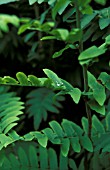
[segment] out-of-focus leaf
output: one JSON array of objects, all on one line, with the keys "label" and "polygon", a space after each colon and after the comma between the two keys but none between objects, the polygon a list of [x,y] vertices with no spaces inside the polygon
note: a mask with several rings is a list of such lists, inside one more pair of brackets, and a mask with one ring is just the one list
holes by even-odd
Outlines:
[{"label": "out-of-focus leaf", "polygon": [[80,29],[74,29],[72,30],[71,30],[66,40],[68,43],[74,43],[81,40],[82,36],[82,30]]},{"label": "out-of-focus leaf", "polygon": [[93,46],[89,48],[84,51],[79,55],[78,59],[80,60],[84,60],[94,58],[106,52],[104,51],[106,50],[101,49],[97,48],[99,47]]},{"label": "out-of-focus leaf", "polygon": [[56,37],[56,39],[65,41],[69,35],[69,31],[66,29],[57,29],[53,30],[50,32],[52,35]]},{"label": "out-of-focus leaf", "polygon": [[100,18],[99,21],[99,25],[101,30],[107,27],[110,23],[110,19],[108,18]]},{"label": "out-of-focus leaf", "polygon": [[70,48],[69,45],[66,45],[66,47],[57,52],[54,53],[52,57],[52,58],[56,58],[62,55],[63,52],[69,48]]},{"label": "out-of-focus leaf", "polygon": [[70,4],[70,0],[61,0],[57,1],[52,11],[52,16],[54,20],[58,12],[60,15],[61,15],[69,4]]},{"label": "out-of-focus leaf", "polygon": [[105,5],[107,0],[96,0],[94,1],[101,5]]},{"label": "out-of-focus leaf", "polygon": [[20,1],[18,0],[0,0],[0,5],[9,3],[17,1]]},{"label": "out-of-focus leaf", "polygon": [[85,27],[93,20],[97,13],[94,13],[90,15],[85,14],[81,20],[81,28],[84,28]]}]

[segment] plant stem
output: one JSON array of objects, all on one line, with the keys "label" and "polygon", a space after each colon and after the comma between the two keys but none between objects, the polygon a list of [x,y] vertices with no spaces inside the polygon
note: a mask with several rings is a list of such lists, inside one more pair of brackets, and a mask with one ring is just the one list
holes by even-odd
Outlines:
[{"label": "plant stem", "polygon": [[[91,113],[90,107],[88,106],[87,101],[88,100],[86,97],[85,104],[86,108],[86,112],[88,120],[88,135],[91,139],[91,128],[92,124]],[[84,91],[87,92],[88,92],[88,81],[87,70],[87,66],[85,63],[82,67],[83,71],[84,86]],[[78,0],[74,0],[76,11],[76,24],[77,28],[81,29],[80,18],[80,13],[79,9]],[[83,50],[83,40],[81,39],[79,43],[79,52],[81,53]]]},{"label": "plant stem", "polygon": [[[42,53],[43,49],[43,41],[40,41],[40,40],[42,36],[42,32],[40,31],[38,31],[37,34],[38,34],[39,48],[38,49],[39,53]],[[39,19],[40,13],[38,5],[35,4],[34,6],[34,10],[36,19]]]},{"label": "plant stem", "polygon": [[[87,104],[88,98],[87,96],[85,99],[86,115],[87,113],[88,123],[88,137],[91,138],[91,129],[92,125],[91,112],[89,105]],[[83,72],[84,86],[84,91],[87,92],[88,92],[88,79],[87,70],[87,66],[86,64],[82,66]],[[80,13],[79,9],[78,0],[74,0],[76,11],[76,24],[77,28],[81,29],[80,18]],[[85,151],[85,155],[84,164],[85,170],[88,170],[89,166],[88,168],[88,153],[89,152]],[[83,40],[82,37],[79,43],[79,52],[81,53],[83,50]]]}]

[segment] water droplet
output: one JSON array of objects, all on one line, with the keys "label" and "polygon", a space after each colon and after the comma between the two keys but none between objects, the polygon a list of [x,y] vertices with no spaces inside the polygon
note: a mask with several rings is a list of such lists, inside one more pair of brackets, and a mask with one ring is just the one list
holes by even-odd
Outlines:
[{"label": "water droplet", "polygon": [[61,83],[60,83],[56,81],[56,84],[58,87],[63,85],[62,81]]},{"label": "water droplet", "polygon": [[57,86],[61,86],[58,82],[57,85]]}]

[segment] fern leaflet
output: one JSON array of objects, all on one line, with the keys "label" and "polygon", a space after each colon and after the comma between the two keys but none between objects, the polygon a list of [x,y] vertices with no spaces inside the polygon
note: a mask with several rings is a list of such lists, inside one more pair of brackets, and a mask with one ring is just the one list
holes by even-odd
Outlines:
[{"label": "fern leaflet", "polygon": [[64,99],[64,97],[62,96],[58,96],[55,98],[54,99],[55,94],[52,90],[45,88],[39,88],[39,89],[31,91],[27,96],[28,100],[26,103],[27,106],[29,106],[27,110],[28,114],[29,112],[29,117],[33,116],[34,118],[34,128],[37,129],[39,128],[40,124],[42,121],[42,120],[46,121],[47,119],[47,113],[48,111],[54,113],[58,114],[59,112],[58,108],[62,108],[62,104],[61,106],[60,101],[63,101]]},{"label": "fern leaflet", "polygon": [[15,126],[17,125],[17,122],[15,122],[19,120],[19,117],[18,116],[24,113],[21,111],[24,107],[23,105],[24,103],[20,101],[20,98],[15,96],[15,93],[11,92],[5,92],[1,91],[0,94],[0,132],[6,134]]}]

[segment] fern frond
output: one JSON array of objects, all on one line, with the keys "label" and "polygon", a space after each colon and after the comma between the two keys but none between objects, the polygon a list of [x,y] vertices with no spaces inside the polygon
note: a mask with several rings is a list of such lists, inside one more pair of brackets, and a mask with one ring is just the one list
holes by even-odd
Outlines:
[{"label": "fern frond", "polygon": [[[94,146],[94,151],[98,151],[102,150],[102,152],[108,152],[106,151],[110,152],[110,127],[109,129],[110,125],[110,114],[109,112],[106,116],[104,121],[103,122],[98,119],[96,115],[93,115],[92,120],[91,138]],[[87,134],[88,121],[87,118],[82,118],[82,122],[83,128],[86,134]]]},{"label": "fern frond", "polygon": [[110,131],[108,131],[108,123],[110,117],[108,114],[105,119],[106,119],[104,124],[94,115],[93,114],[92,120],[91,139],[89,139],[88,134],[88,122],[87,118],[82,117],[82,122],[83,128],[82,128],[73,122],[69,121],[70,120],[63,119],[61,125],[56,121],[52,121],[49,123],[50,127],[51,128],[46,128],[41,131],[42,132],[36,131],[34,131],[27,134],[20,138],[22,140],[26,141],[37,140],[40,145],[44,147],[47,147],[48,140],[54,144],[59,144],[61,147],[61,152],[65,158],[68,154],[71,146],[74,152],[79,153],[80,153],[81,149],[81,148],[85,149],[90,152],[96,151],[100,151],[102,148],[102,152],[105,152],[110,151],[110,140],[109,135],[110,137]]},{"label": "fern frond", "polygon": [[[23,86],[33,86],[42,87],[46,87],[50,88],[54,90],[60,90],[61,94],[60,95],[62,94],[63,95],[68,94],[72,97],[73,101],[77,104],[79,101],[81,96],[81,92],[80,89],[76,88],[74,88],[71,84],[64,80],[58,77],[57,74],[52,71],[48,69],[43,69],[44,73],[46,74],[48,78],[37,78],[37,77],[33,75],[29,75],[27,76],[22,72],[18,72],[16,75],[17,81],[16,79],[9,76],[0,77],[0,84],[16,85]],[[59,93],[57,94],[58,96],[59,94]]]},{"label": "fern frond", "polygon": [[39,88],[39,89],[31,91],[27,96],[28,100],[26,103],[27,106],[29,106],[27,110],[27,113],[29,113],[29,117],[33,116],[34,118],[34,128],[37,129],[38,129],[40,124],[42,120],[46,121],[47,119],[47,113],[48,111],[54,113],[58,114],[59,112],[59,108],[62,108],[62,106],[60,102],[64,100],[64,97],[62,96],[58,96],[55,98],[54,99],[55,94],[52,90],[45,88]]},{"label": "fern frond", "polygon": [[[3,170],[12,170],[16,169],[19,170],[24,169],[33,170],[37,169],[38,170],[67,170],[71,168],[73,170],[84,170],[84,159],[83,157],[78,165],[77,165],[73,159],[68,157],[64,157],[60,152],[60,155],[58,159],[58,155],[56,152],[53,148],[48,148],[48,149],[41,147],[43,146],[38,145],[34,142],[16,142],[15,145],[13,145],[5,149],[0,152],[0,159],[2,154],[2,161],[0,165],[0,169]],[[100,169],[100,170],[105,169],[109,170],[110,166],[110,160],[109,162],[110,157],[110,153],[104,153],[100,154],[100,152],[96,152],[93,154],[89,153],[88,157],[88,161],[90,158],[89,170],[93,170]]]},{"label": "fern frond", "polygon": [[64,157],[64,156],[60,154],[59,160],[58,158],[55,150],[52,148],[47,149],[42,147],[43,146],[37,146],[35,143],[31,142],[19,142],[14,145],[16,146],[12,146],[9,148],[5,149],[5,152],[3,160],[2,165],[0,168],[2,170],[7,170],[5,169],[12,170],[16,169],[19,170],[23,169],[36,170],[34,169],[41,170],[62,170],[68,170],[71,166],[71,169],[75,170],[77,170],[73,168],[76,167],[74,160],[67,158],[69,157]]},{"label": "fern frond", "polygon": [[17,122],[15,122],[19,120],[19,117],[18,116],[24,113],[21,111],[24,107],[23,105],[24,103],[20,101],[20,98],[15,96],[15,93],[11,92],[4,92],[2,91],[2,87],[0,87],[1,91],[0,89],[0,133],[2,133],[7,134],[13,127],[17,125]]},{"label": "fern frond", "polygon": [[66,157],[67,156],[71,146],[73,150],[73,151],[78,153],[82,150],[80,149],[83,148],[89,151],[89,152],[93,152],[93,146],[91,141],[86,133],[84,133],[84,130],[74,123],[65,119],[64,119],[61,125],[56,121],[51,121],[49,124],[51,128],[46,128],[41,131],[42,132],[36,131],[34,131],[27,134],[22,137],[21,140],[28,141],[37,140],[40,145],[44,147],[47,147],[47,142],[49,141],[53,143],[54,144],[59,144],[61,147],[61,151],[62,155]]},{"label": "fern frond", "polygon": [[2,149],[3,148],[5,147],[5,148],[12,143],[14,143],[14,142],[19,140],[22,138],[14,131],[12,129],[10,133],[7,134],[9,135],[7,135],[3,133],[0,134],[0,153]]},{"label": "fern frond", "polygon": [[86,149],[87,150],[91,152],[93,152],[93,148],[92,143],[88,136],[85,133],[84,135],[84,130],[80,128],[81,127],[72,122],[65,119],[64,119],[61,125],[57,122],[56,121],[52,121],[48,124],[50,124],[51,128],[47,128],[43,130],[42,131],[52,143],[56,144],[60,144],[61,146],[61,151],[64,156],[67,156],[68,152],[69,152],[70,146],[71,145],[73,149],[73,151],[79,153],[81,151],[81,147]]},{"label": "fern frond", "polygon": [[[6,136],[5,134],[1,134],[0,138],[1,146],[0,144],[0,149],[1,149],[14,142],[15,141],[21,140],[24,141],[30,141],[37,140],[40,145],[44,148],[48,147],[47,146],[47,142],[49,141],[53,143],[54,144],[59,144],[61,147],[61,152],[64,157],[68,157],[67,156],[71,146],[74,152],[79,153],[80,153],[81,149],[82,148],[83,148],[90,152],[93,152],[93,146],[94,148],[94,152],[99,151],[102,149],[102,153],[105,152],[105,153],[109,151],[110,149],[110,140],[109,135],[110,137],[110,132],[108,131],[107,130],[107,126],[105,125],[100,121],[98,119],[96,116],[93,116],[92,121],[92,126],[93,124],[92,130],[91,141],[85,131],[85,127],[87,126],[87,119],[85,118],[83,118],[83,130],[81,127],[74,123],[65,119],[62,121],[61,125],[57,122],[56,121],[52,121],[49,123],[50,127],[51,128],[46,128],[40,132],[38,131],[34,131],[27,134],[21,137],[14,131],[12,131]],[[99,126],[97,130],[95,129],[98,125]],[[81,165],[82,164],[84,163],[82,159]],[[73,164],[74,166],[74,163],[70,163]]]},{"label": "fern frond", "polygon": [[6,147],[10,144],[14,142],[10,137],[5,135],[6,134],[1,133],[0,136],[0,150],[4,147]]}]

